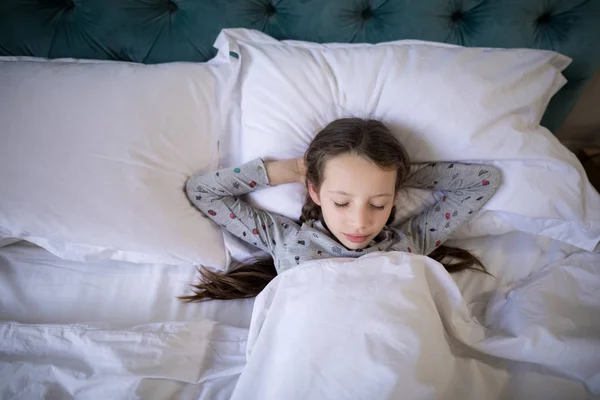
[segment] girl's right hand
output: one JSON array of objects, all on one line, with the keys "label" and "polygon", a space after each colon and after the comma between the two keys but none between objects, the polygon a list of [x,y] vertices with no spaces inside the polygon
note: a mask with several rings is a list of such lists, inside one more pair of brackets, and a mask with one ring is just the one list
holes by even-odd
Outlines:
[{"label": "girl's right hand", "polygon": [[306,169],[303,158],[298,158],[296,159],[278,161],[268,161],[264,163],[269,181],[271,186],[282,184],[299,182],[304,184],[306,175]]}]

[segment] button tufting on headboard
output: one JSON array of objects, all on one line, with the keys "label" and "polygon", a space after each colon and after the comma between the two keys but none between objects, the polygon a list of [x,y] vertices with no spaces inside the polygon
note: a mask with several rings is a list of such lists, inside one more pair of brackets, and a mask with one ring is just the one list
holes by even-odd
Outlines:
[{"label": "button tufting on headboard", "polygon": [[365,20],[367,20],[373,17],[373,11],[371,7],[367,7],[362,10],[360,14],[362,19]]},{"label": "button tufting on headboard", "polygon": [[552,16],[550,12],[546,12],[542,14],[536,19],[537,24],[546,24],[550,22]]},{"label": "button tufting on headboard", "polygon": [[577,6],[573,8],[557,10],[546,10],[537,16],[534,22],[534,33],[536,45],[543,48],[549,47],[561,51],[563,43],[568,43],[571,38],[571,31],[581,29],[578,25],[583,17]]},{"label": "button tufting on headboard", "polygon": [[178,10],[178,7],[176,3],[172,0],[168,0],[167,3],[167,8],[170,13],[172,13]]},{"label": "button tufting on headboard", "polygon": [[271,17],[275,15],[277,12],[277,10],[273,4],[269,3],[267,3],[265,8],[265,12],[267,17]]},{"label": "button tufting on headboard", "polygon": [[463,19],[464,14],[463,13],[461,10],[456,10],[451,14],[450,18],[452,21],[452,22],[456,23]]}]

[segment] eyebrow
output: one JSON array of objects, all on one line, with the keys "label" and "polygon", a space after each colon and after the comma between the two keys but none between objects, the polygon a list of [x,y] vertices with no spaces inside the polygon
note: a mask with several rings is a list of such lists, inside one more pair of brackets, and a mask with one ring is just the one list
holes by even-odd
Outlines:
[{"label": "eyebrow", "polygon": [[[330,189],[329,193],[332,193],[339,194],[347,196],[354,197],[352,194],[342,191],[331,191]],[[371,198],[382,197],[393,197],[393,195],[389,193],[383,193],[373,196],[371,196]]]}]

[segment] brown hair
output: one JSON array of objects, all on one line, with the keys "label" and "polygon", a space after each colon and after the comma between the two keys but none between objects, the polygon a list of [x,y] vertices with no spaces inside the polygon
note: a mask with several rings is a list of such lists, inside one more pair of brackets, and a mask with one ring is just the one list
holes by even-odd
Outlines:
[{"label": "brown hair", "polygon": [[[378,120],[355,118],[344,118],[333,121],[318,133],[309,145],[304,157],[307,171],[306,182],[311,182],[317,191],[322,181],[326,163],[330,158],[344,154],[351,153],[364,157],[384,169],[393,169],[397,170],[396,191],[400,188],[409,175],[410,163],[407,152],[390,131],[387,126]],[[249,263],[225,273],[214,272],[204,268],[199,269],[200,283],[192,285],[194,295],[178,297],[189,302],[213,299],[234,299],[254,297],[259,294],[276,275],[273,259],[269,258]],[[449,272],[456,272],[466,269],[473,269],[487,273],[481,262],[474,256],[462,249],[440,246],[428,256],[443,264]],[[307,194],[300,219],[300,223],[311,220],[320,220],[325,226],[321,209]],[[386,224],[393,222],[395,211],[394,205]]]}]

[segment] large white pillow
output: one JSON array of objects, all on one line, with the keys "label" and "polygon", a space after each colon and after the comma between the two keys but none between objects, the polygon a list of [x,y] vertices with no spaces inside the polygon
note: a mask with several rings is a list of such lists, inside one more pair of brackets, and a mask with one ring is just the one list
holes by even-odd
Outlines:
[{"label": "large white pillow", "polygon": [[183,191],[185,182],[192,172],[214,170],[218,165],[218,139],[222,126],[219,110],[221,88],[229,76],[229,65],[215,62],[205,64],[179,63],[153,65],[113,62],[1,61],[0,66],[0,120],[2,124],[0,142],[0,237],[22,238],[39,245],[61,257],[75,260],[106,259],[175,264],[204,264],[221,268],[227,263],[221,230],[192,207]]},{"label": "large white pillow", "polygon": [[[231,101],[237,108],[230,108],[230,120],[240,121],[238,130],[234,123],[220,143],[222,166],[241,163],[259,156],[278,159],[301,156],[318,130],[334,119],[349,116],[372,117],[384,120],[398,136],[414,162],[439,161],[464,161],[494,163],[503,173],[503,185],[484,210],[496,212],[509,226],[563,240],[589,250],[593,249],[600,239],[600,198],[587,180],[584,170],[574,155],[561,145],[549,131],[538,125],[550,99],[567,82],[560,72],[571,62],[569,58],[555,52],[529,49],[503,49],[471,48],[418,41],[402,41],[374,44],[321,44],[293,41],[278,41],[258,31],[234,29],[223,31],[216,42],[221,57],[228,56],[234,70],[230,90]],[[288,185],[264,190],[251,194],[251,201],[266,209],[294,218],[300,214],[304,191],[301,185]],[[458,231],[455,237],[464,237],[476,232],[491,233],[487,223]],[[506,232],[507,226],[499,226],[497,232]],[[405,204],[399,203],[400,217]]]}]

